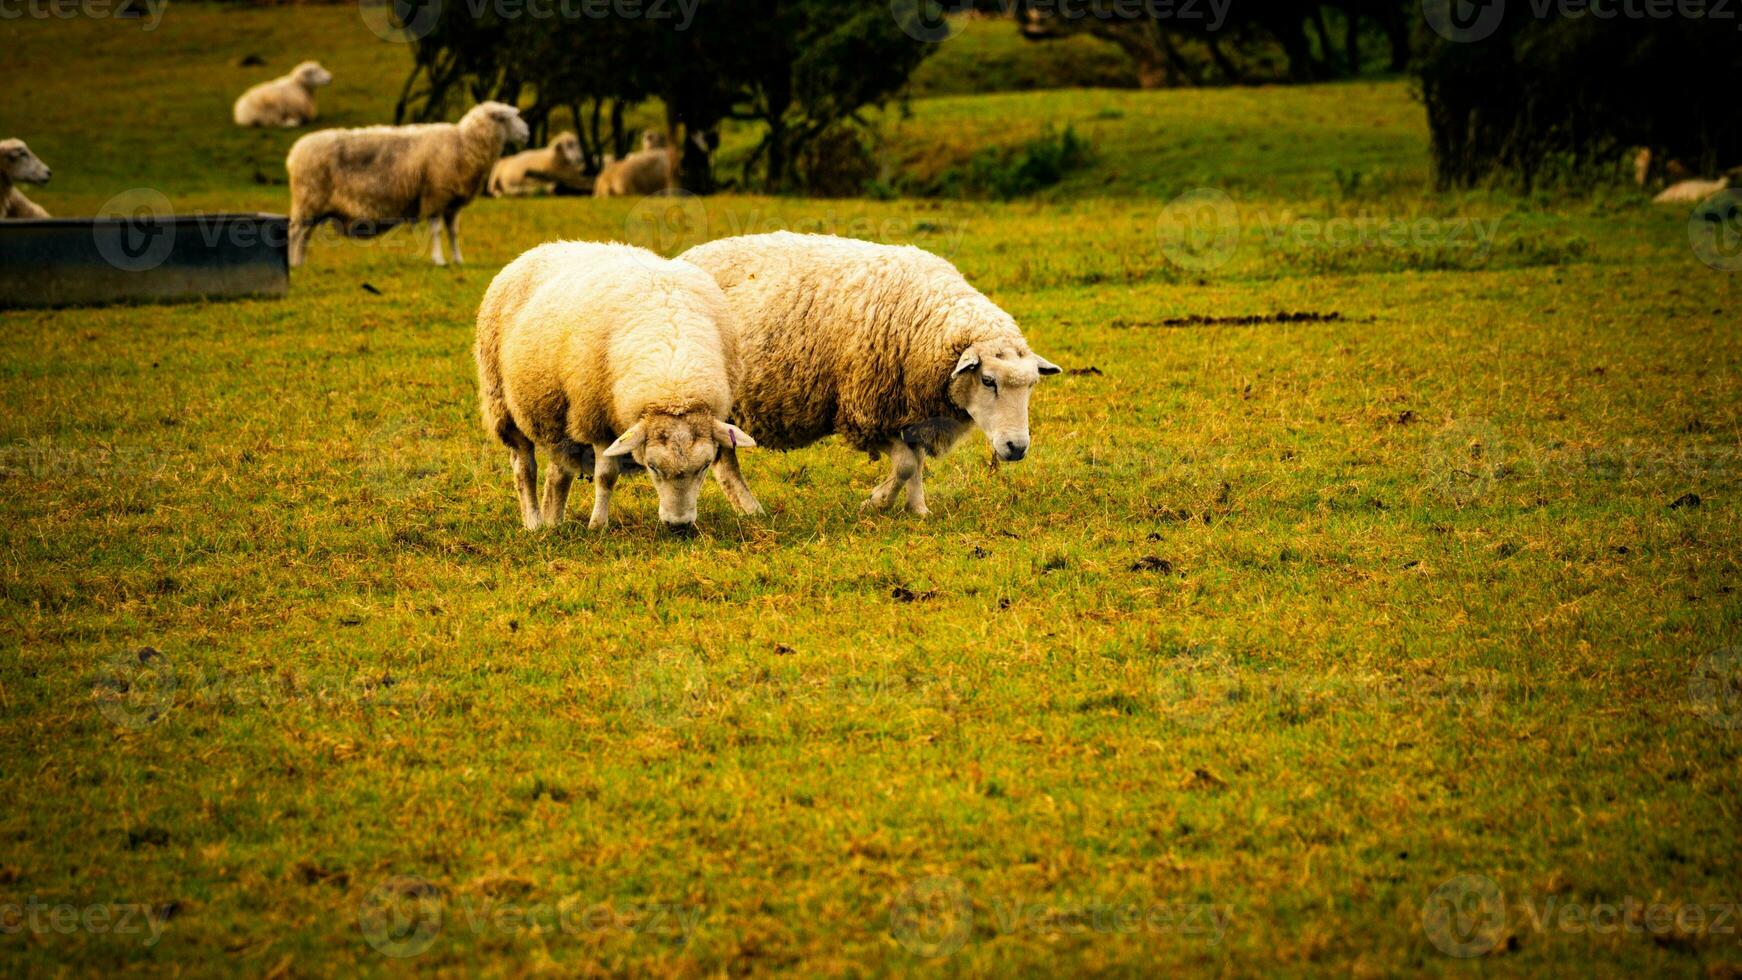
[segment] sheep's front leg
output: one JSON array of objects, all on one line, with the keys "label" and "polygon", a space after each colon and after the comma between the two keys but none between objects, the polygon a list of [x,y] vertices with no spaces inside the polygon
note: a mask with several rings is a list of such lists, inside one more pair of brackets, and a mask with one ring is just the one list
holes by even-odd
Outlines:
[{"label": "sheep's front leg", "polygon": [[312,229],[307,223],[292,221],[289,228],[288,241],[288,265],[293,268],[300,267],[303,263],[307,239]]},{"label": "sheep's front leg", "polygon": [[588,527],[597,529],[606,527],[608,523],[611,495],[620,470],[617,458],[605,455],[606,446],[595,446],[595,501]]},{"label": "sheep's front leg", "polygon": [[762,513],[763,509],[751,492],[741,474],[735,449],[722,446],[712,468],[714,476],[731,505],[745,515],[754,515]]},{"label": "sheep's front leg", "polygon": [[561,523],[574,476],[554,461],[546,475],[542,505],[542,518],[544,526],[551,527]]},{"label": "sheep's front leg", "polygon": [[433,216],[428,219],[428,224],[431,240],[431,260],[437,266],[445,266],[441,245],[441,217]]},{"label": "sheep's front leg", "polygon": [[537,530],[541,525],[540,512],[537,497],[537,465],[532,443],[528,442],[510,447],[511,461],[523,524],[528,530]]},{"label": "sheep's front leg", "polygon": [[909,484],[916,483],[921,477],[922,463],[923,458],[919,449],[908,445],[900,440],[893,440],[888,450],[892,465],[891,476],[875,488],[863,509],[886,510],[894,501],[897,494],[907,487],[907,506],[922,517],[929,512],[924,509],[923,491],[919,492],[917,509],[915,505],[915,493]]},{"label": "sheep's front leg", "polygon": [[463,264],[460,248],[457,239],[458,212],[453,212],[442,216],[453,264],[458,265]]}]

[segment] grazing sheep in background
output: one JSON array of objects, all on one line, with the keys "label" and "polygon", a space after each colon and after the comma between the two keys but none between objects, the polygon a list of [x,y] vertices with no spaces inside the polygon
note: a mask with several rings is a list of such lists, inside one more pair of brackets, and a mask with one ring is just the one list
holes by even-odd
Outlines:
[{"label": "grazing sheep in background", "polygon": [[19,139],[0,140],[0,219],[48,218],[48,212],[30,200],[13,185],[19,183],[42,185],[51,179],[51,170]]},{"label": "grazing sheep in background", "polygon": [[1736,185],[1736,172],[1733,172],[1715,180],[1695,179],[1681,181],[1673,184],[1653,198],[1653,203],[1664,204],[1697,204],[1719,192]]},{"label": "grazing sheep in background", "polygon": [[[686,262],[664,259],[645,249],[618,243],[559,242],[533,248],[503,269],[490,284],[478,311],[476,349],[484,427],[509,447],[523,524],[530,529],[559,524],[573,477],[592,469],[596,495],[589,526],[605,527],[614,483],[630,457],[648,470],[658,494],[660,520],[676,531],[692,527],[699,493],[710,465],[729,501],[744,514],[761,511],[739,473],[735,450],[757,444],[727,421],[740,364],[734,325],[724,296],[710,275]],[[542,506],[537,497],[535,445],[550,455]]]},{"label": "grazing sheep in background", "polygon": [[284,76],[253,86],[237,99],[233,108],[234,123],[239,126],[298,127],[313,121],[318,117],[314,93],[316,88],[330,84],[333,76],[317,62],[305,61]]},{"label": "grazing sheep in background", "polygon": [[905,487],[906,509],[924,516],[923,465],[925,457],[944,454],[971,426],[985,432],[998,459],[1022,460],[1029,446],[1028,401],[1039,378],[1061,369],[1031,352],[1013,319],[968,283],[949,261],[916,248],[889,246],[836,237],[778,232],[723,239],[694,247],[680,256],[715,275],[735,313],[744,365],[732,418],[767,447],[789,450],[838,432],[856,449],[891,456],[892,475],[874,490],[866,507],[887,509]]},{"label": "grazing sheep in background", "polygon": [[608,161],[594,182],[594,196],[602,198],[616,196],[642,196],[660,193],[670,187],[673,172],[671,152],[665,134],[655,131],[643,133],[643,150],[626,155],[622,160]]},{"label": "grazing sheep in background", "polygon": [[583,159],[579,139],[573,132],[563,132],[542,149],[528,150],[499,160],[492,169],[487,190],[489,196],[515,196],[535,193],[559,183],[574,187],[584,187]]},{"label": "grazing sheep in background", "polygon": [[308,235],[323,222],[333,221],[346,236],[368,238],[408,221],[428,221],[432,240],[431,257],[436,266],[445,265],[437,225],[444,225],[455,264],[463,262],[457,239],[457,213],[483,189],[486,180],[507,141],[525,142],[529,129],[516,108],[497,102],[483,102],[471,109],[456,125],[448,123],[319,131],[297,139],[286,159],[292,201],[289,237],[289,265],[301,266]]}]

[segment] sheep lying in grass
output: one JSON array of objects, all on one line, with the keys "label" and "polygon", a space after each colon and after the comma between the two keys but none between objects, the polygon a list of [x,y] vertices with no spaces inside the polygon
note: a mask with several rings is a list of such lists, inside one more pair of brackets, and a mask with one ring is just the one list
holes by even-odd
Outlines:
[{"label": "sheep lying in grass", "polygon": [[643,150],[626,155],[622,160],[608,161],[594,182],[594,196],[602,198],[616,196],[642,196],[660,193],[670,187],[673,173],[672,155],[664,135],[655,131],[650,131],[643,134]]},{"label": "sheep lying in grass", "polygon": [[836,432],[875,459],[886,452],[892,460],[892,475],[874,490],[866,507],[887,509],[904,489],[907,510],[924,516],[923,467],[925,456],[945,453],[971,426],[983,430],[999,460],[1022,460],[1029,446],[1028,401],[1039,377],[1058,373],[1060,368],[1031,352],[1013,319],[969,284],[950,262],[916,248],[887,246],[836,237],[780,232],[724,239],[694,247],[680,256],[715,275],[736,315],[744,364],[733,417],[764,446],[785,449],[803,446]]},{"label": "sheep lying in grass", "polygon": [[579,139],[573,132],[563,132],[542,149],[528,150],[499,160],[492,169],[487,190],[489,196],[516,196],[537,193],[559,183],[573,187],[584,187],[583,159]]},{"label": "sheep lying in grass", "polygon": [[1738,171],[1733,171],[1715,180],[1697,179],[1683,180],[1673,184],[1653,198],[1653,203],[1664,204],[1696,204],[1732,186],[1738,186]]},{"label": "sheep lying in grass", "polygon": [[[535,247],[504,268],[490,284],[478,311],[476,349],[484,427],[509,447],[522,520],[529,530],[560,523],[572,479],[592,469],[596,495],[589,526],[605,527],[615,478],[632,462],[647,469],[658,493],[660,519],[674,531],[692,528],[702,482],[710,465],[729,501],[744,514],[761,510],[739,473],[735,450],[757,444],[727,421],[740,365],[733,319],[717,284],[697,267],[625,244],[562,242]],[[535,446],[547,451],[550,463],[541,504],[537,497]]]},{"label": "sheep lying in grass", "polygon": [[431,261],[444,266],[438,224],[445,228],[454,263],[463,262],[457,239],[457,215],[482,189],[506,142],[525,142],[529,129],[516,108],[496,102],[481,102],[457,123],[319,131],[299,138],[286,158],[292,200],[288,256],[292,267],[302,264],[308,235],[323,222],[333,221],[346,236],[368,238],[410,221],[428,221],[431,237]]},{"label": "sheep lying in grass", "polygon": [[19,139],[0,140],[0,219],[24,219],[49,217],[48,212],[27,198],[14,184],[22,183],[40,185],[48,182],[51,177],[51,170]]},{"label": "sheep lying in grass", "polygon": [[232,110],[235,125],[247,127],[299,127],[317,119],[315,89],[330,84],[333,76],[317,62],[305,61],[284,76],[253,86],[237,99]]}]

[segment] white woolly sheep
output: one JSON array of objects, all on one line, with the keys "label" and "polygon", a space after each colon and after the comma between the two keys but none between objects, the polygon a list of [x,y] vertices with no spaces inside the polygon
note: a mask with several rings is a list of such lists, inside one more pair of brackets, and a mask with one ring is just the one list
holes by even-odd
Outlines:
[{"label": "white woolly sheep", "polygon": [[1012,317],[971,286],[949,261],[914,247],[889,246],[836,237],[780,232],[723,239],[694,247],[680,256],[714,274],[736,315],[744,364],[732,418],[767,447],[789,450],[837,433],[875,459],[886,452],[892,459],[892,475],[874,490],[866,507],[887,509],[905,487],[906,509],[924,516],[923,466],[925,457],[944,454],[971,426],[983,430],[999,460],[1022,460],[1029,447],[1028,402],[1038,379],[1061,369],[1031,351]]},{"label": "white woolly sheep", "polygon": [[0,219],[25,219],[50,217],[47,211],[27,198],[15,185],[19,183],[40,185],[48,182],[52,175],[48,166],[31,152],[22,140],[11,138],[0,141]]},{"label": "white woolly sheep", "polygon": [[247,127],[299,127],[315,120],[317,116],[315,89],[332,83],[332,75],[317,62],[305,61],[284,76],[252,86],[233,105],[233,118],[236,125]]},{"label": "white woolly sheep", "polygon": [[671,186],[673,173],[672,156],[664,133],[649,130],[643,134],[642,150],[627,155],[620,160],[608,160],[594,182],[594,197],[642,196],[660,193]]},{"label": "white woolly sheep", "polygon": [[438,224],[445,228],[454,263],[463,262],[457,239],[457,213],[481,191],[506,142],[525,142],[529,129],[516,108],[497,102],[483,102],[471,109],[456,125],[448,123],[320,131],[298,138],[287,157],[291,197],[289,260],[292,267],[302,264],[308,235],[323,222],[333,221],[346,236],[368,238],[410,221],[428,221],[431,237],[431,261],[444,266]]},{"label": "white woolly sheep", "polygon": [[[618,243],[561,242],[535,247],[504,268],[491,283],[478,310],[476,352],[484,426],[509,448],[522,521],[529,530],[560,523],[573,477],[591,472],[596,492],[590,527],[605,527],[616,477],[633,462],[647,469],[658,493],[660,519],[673,531],[692,528],[701,486],[710,465],[730,503],[744,514],[761,511],[738,469],[736,450],[757,444],[727,420],[740,364],[734,324],[724,296],[709,274],[686,262],[664,259],[642,248]],[[539,503],[535,446],[546,451],[551,465]]]},{"label": "white woolly sheep", "polygon": [[1697,204],[1733,185],[1733,179],[1728,176],[1713,180],[1697,179],[1683,180],[1673,184],[1653,198],[1653,203],[1662,204]]},{"label": "white woolly sheep", "polygon": [[572,132],[563,132],[544,148],[524,151],[499,160],[492,169],[487,190],[489,196],[520,196],[546,190],[558,183],[579,188],[585,185],[584,162],[578,137]]}]

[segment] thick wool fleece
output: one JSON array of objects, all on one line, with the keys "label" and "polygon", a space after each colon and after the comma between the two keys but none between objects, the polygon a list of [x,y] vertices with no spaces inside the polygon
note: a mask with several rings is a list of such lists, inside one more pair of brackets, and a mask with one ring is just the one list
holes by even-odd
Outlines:
[{"label": "thick wool fleece", "polygon": [[646,149],[629,154],[620,160],[607,163],[594,182],[594,197],[631,196],[644,196],[658,193],[670,187],[672,172],[672,152],[668,149]]},{"label": "thick wool fleece", "polygon": [[1028,347],[1013,319],[967,282],[949,261],[914,247],[883,245],[836,237],[780,232],[724,239],[694,247],[679,257],[713,273],[736,314],[745,372],[735,392],[734,420],[763,447],[797,448],[836,432],[856,448],[877,456],[907,428],[944,418],[966,422],[969,416],[949,398],[952,373],[963,350],[976,344],[985,356],[1028,354]]},{"label": "thick wool fleece", "polygon": [[521,152],[499,160],[493,167],[488,183],[488,193],[492,196],[510,196],[530,194],[549,189],[556,183],[583,189],[586,180],[579,161],[579,139],[572,133],[563,133],[545,147]]},{"label": "thick wool fleece", "polygon": [[475,354],[479,371],[483,420],[486,428],[512,447],[517,432],[539,445],[564,453],[581,446],[608,444],[648,413],[683,414],[701,408],[723,421],[729,414],[740,361],[731,313],[714,279],[690,263],[664,259],[645,249],[618,243],[560,242],[536,247],[503,269],[490,284],[478,313]]},{"label": "thick wool fleece", "polygon": [[287,74],[249,88],[233,105],[233,120],[237,126],[290,127],[305,125],[318,117],[315,88],[331,77],[316,62],[304,62]]},{"label": "thick wool fleece", "polygon": [[366,236],[384,231],[398,223],[454,213],[479,194],[506,141],[508,133],[490,114],[501,106],[485,102],[469,111],[457,124],[432,124],[324,130],[297,139],[286,159],[292,199],[291,222],[310,225],[335,219],[346,234]]}]

